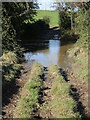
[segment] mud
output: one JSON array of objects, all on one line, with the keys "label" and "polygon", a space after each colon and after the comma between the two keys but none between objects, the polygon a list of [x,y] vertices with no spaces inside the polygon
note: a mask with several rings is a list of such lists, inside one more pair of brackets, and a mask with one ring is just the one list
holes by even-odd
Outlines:
[{"label": "mud", "polygon": [[15,83],[12,83],[9,87],[11,88],[9,89],[5,92],[4,90],[3,96],[3,100],[2,113],[3,118],[11,118],[9,119],[13,118],[13,113],[16,107],[18,102],[22,95],[22,89],[29,78],[31,68],[26,66],[25,62],[23,65],[22,63],[23,70],[22,68],[20,77],[15,79]]}]

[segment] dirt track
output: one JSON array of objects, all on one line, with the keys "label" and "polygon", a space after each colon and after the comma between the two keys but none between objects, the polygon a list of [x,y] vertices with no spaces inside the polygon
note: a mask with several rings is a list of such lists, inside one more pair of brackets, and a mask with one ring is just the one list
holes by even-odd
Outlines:
[{"label": "dirt track", "polygon": [[[4,118],[13,118],[13,112],[15,109],[19,100],[21,97],[22,92],[21,94],[22,89],[29,78],[30,73],[30,69],[32,68],[27,67],[24,63],[23,68],[23,70],[21,70],[21,74],[20,78],[18,78],[14,81],[16,81],[14,85],[11,85],[10,89],[7,89],[9,90],[3,93],[4,94],[3,97],[3,103],[2,114]],[[8,93],[8,97],[7,95]]]},{"label": "dirt track", "polygon": [[68,82],[71,86],[72,91],[73,89],[74,94],[72,94],[73,99],[77,102],[77,106],[78,110],[83,117],[85,118],[90,117],[90,110],[88,106],[88,101],[89,103],[88,98],[88,83],[87,83],[83,80],[82,80],[79,78],[78,78],[74,75],[72,70],[68,69],[68,78],[66,79],[70,80]]}]

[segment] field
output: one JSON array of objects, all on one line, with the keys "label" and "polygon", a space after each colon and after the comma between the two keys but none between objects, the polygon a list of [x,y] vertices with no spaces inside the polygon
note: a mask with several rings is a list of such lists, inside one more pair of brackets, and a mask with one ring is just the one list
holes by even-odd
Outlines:
[{"label": "field", "polygon": [[48,16],[50,19],[50,27],[60,26],[59,25],[59,20],[58,11],[44,10],[37,10],[37,16],[35,16],[35,18],[36,20],[41,19],[43,19],[44,16]]}]

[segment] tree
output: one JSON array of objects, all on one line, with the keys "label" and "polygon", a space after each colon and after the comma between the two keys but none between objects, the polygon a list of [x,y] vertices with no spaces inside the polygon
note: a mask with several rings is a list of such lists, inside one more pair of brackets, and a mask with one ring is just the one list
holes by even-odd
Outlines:
[{"label": "tree", "polygon": [[35,4],[32,2],[28,3],[30,2],[9,2],[7,3],[2,3],[2,50],[3,54],[5,52],[11,51],[15,53],[17,55],[18,61],[21,61],[23,56],[23,48],[21,47],[21,43],[19,39],[18,39],[20,35],[21,35],[24,30],[23,24],[24,26],[24,20],[28,19],[33,20],[33,16],[37,13],[36,12],[34,9],[36,5],[37,4]]},{"label": "tree", "polygon": [[37,4],[35,4],[32,2],[28,3],[30,2],[17,2],[19,3],[15,2],[10,2],[6,3],[2,3],[2,38],[3,48],[3,52],[5,49],[5,51],[7,50],[14,51],[15,49],[18,45],[17,43],[18,41],[16,37],[22,33],[24,20],[28,19],[29,18],[31,20],[33,20],[33,17],[36,13],[34,9],[36,5]]},{"label": "tree", "polygon": [[71,16],[71,31],[73,28],[73,18],[74,8],[76,7],[76,3],[72,2],[68,2],[67,4],[66,2],[66,6],[67,10],[70,10]]}]

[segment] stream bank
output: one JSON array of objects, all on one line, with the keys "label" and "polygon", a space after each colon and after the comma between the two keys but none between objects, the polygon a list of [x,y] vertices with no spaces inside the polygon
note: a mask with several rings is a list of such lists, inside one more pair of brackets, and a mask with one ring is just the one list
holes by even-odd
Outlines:
[{"label": "stream bank", "polygon": [[[87,46],[87,44],[86,42],[82,44],[79,43],[81,42],[77,42],[72,49],[68,51],[68,56],[70,60],[72,57],[71,67],[68,68],[67,71],[69,83],[73,85],[71,86],[77,89],[76,90],[73,96],[74,98],[77,102],[78,108],[82,115],[82,117],[89,118],[90,116],[89,101],[89,89],[88,74],[88,52],[86,48],[83,48],[83,44],[86,44],[85,46]],[[77,93],[78,91],[78,96],[76,99],[75,97]],[[78,48],[78,43],[81,46],[79,47]]]}]

